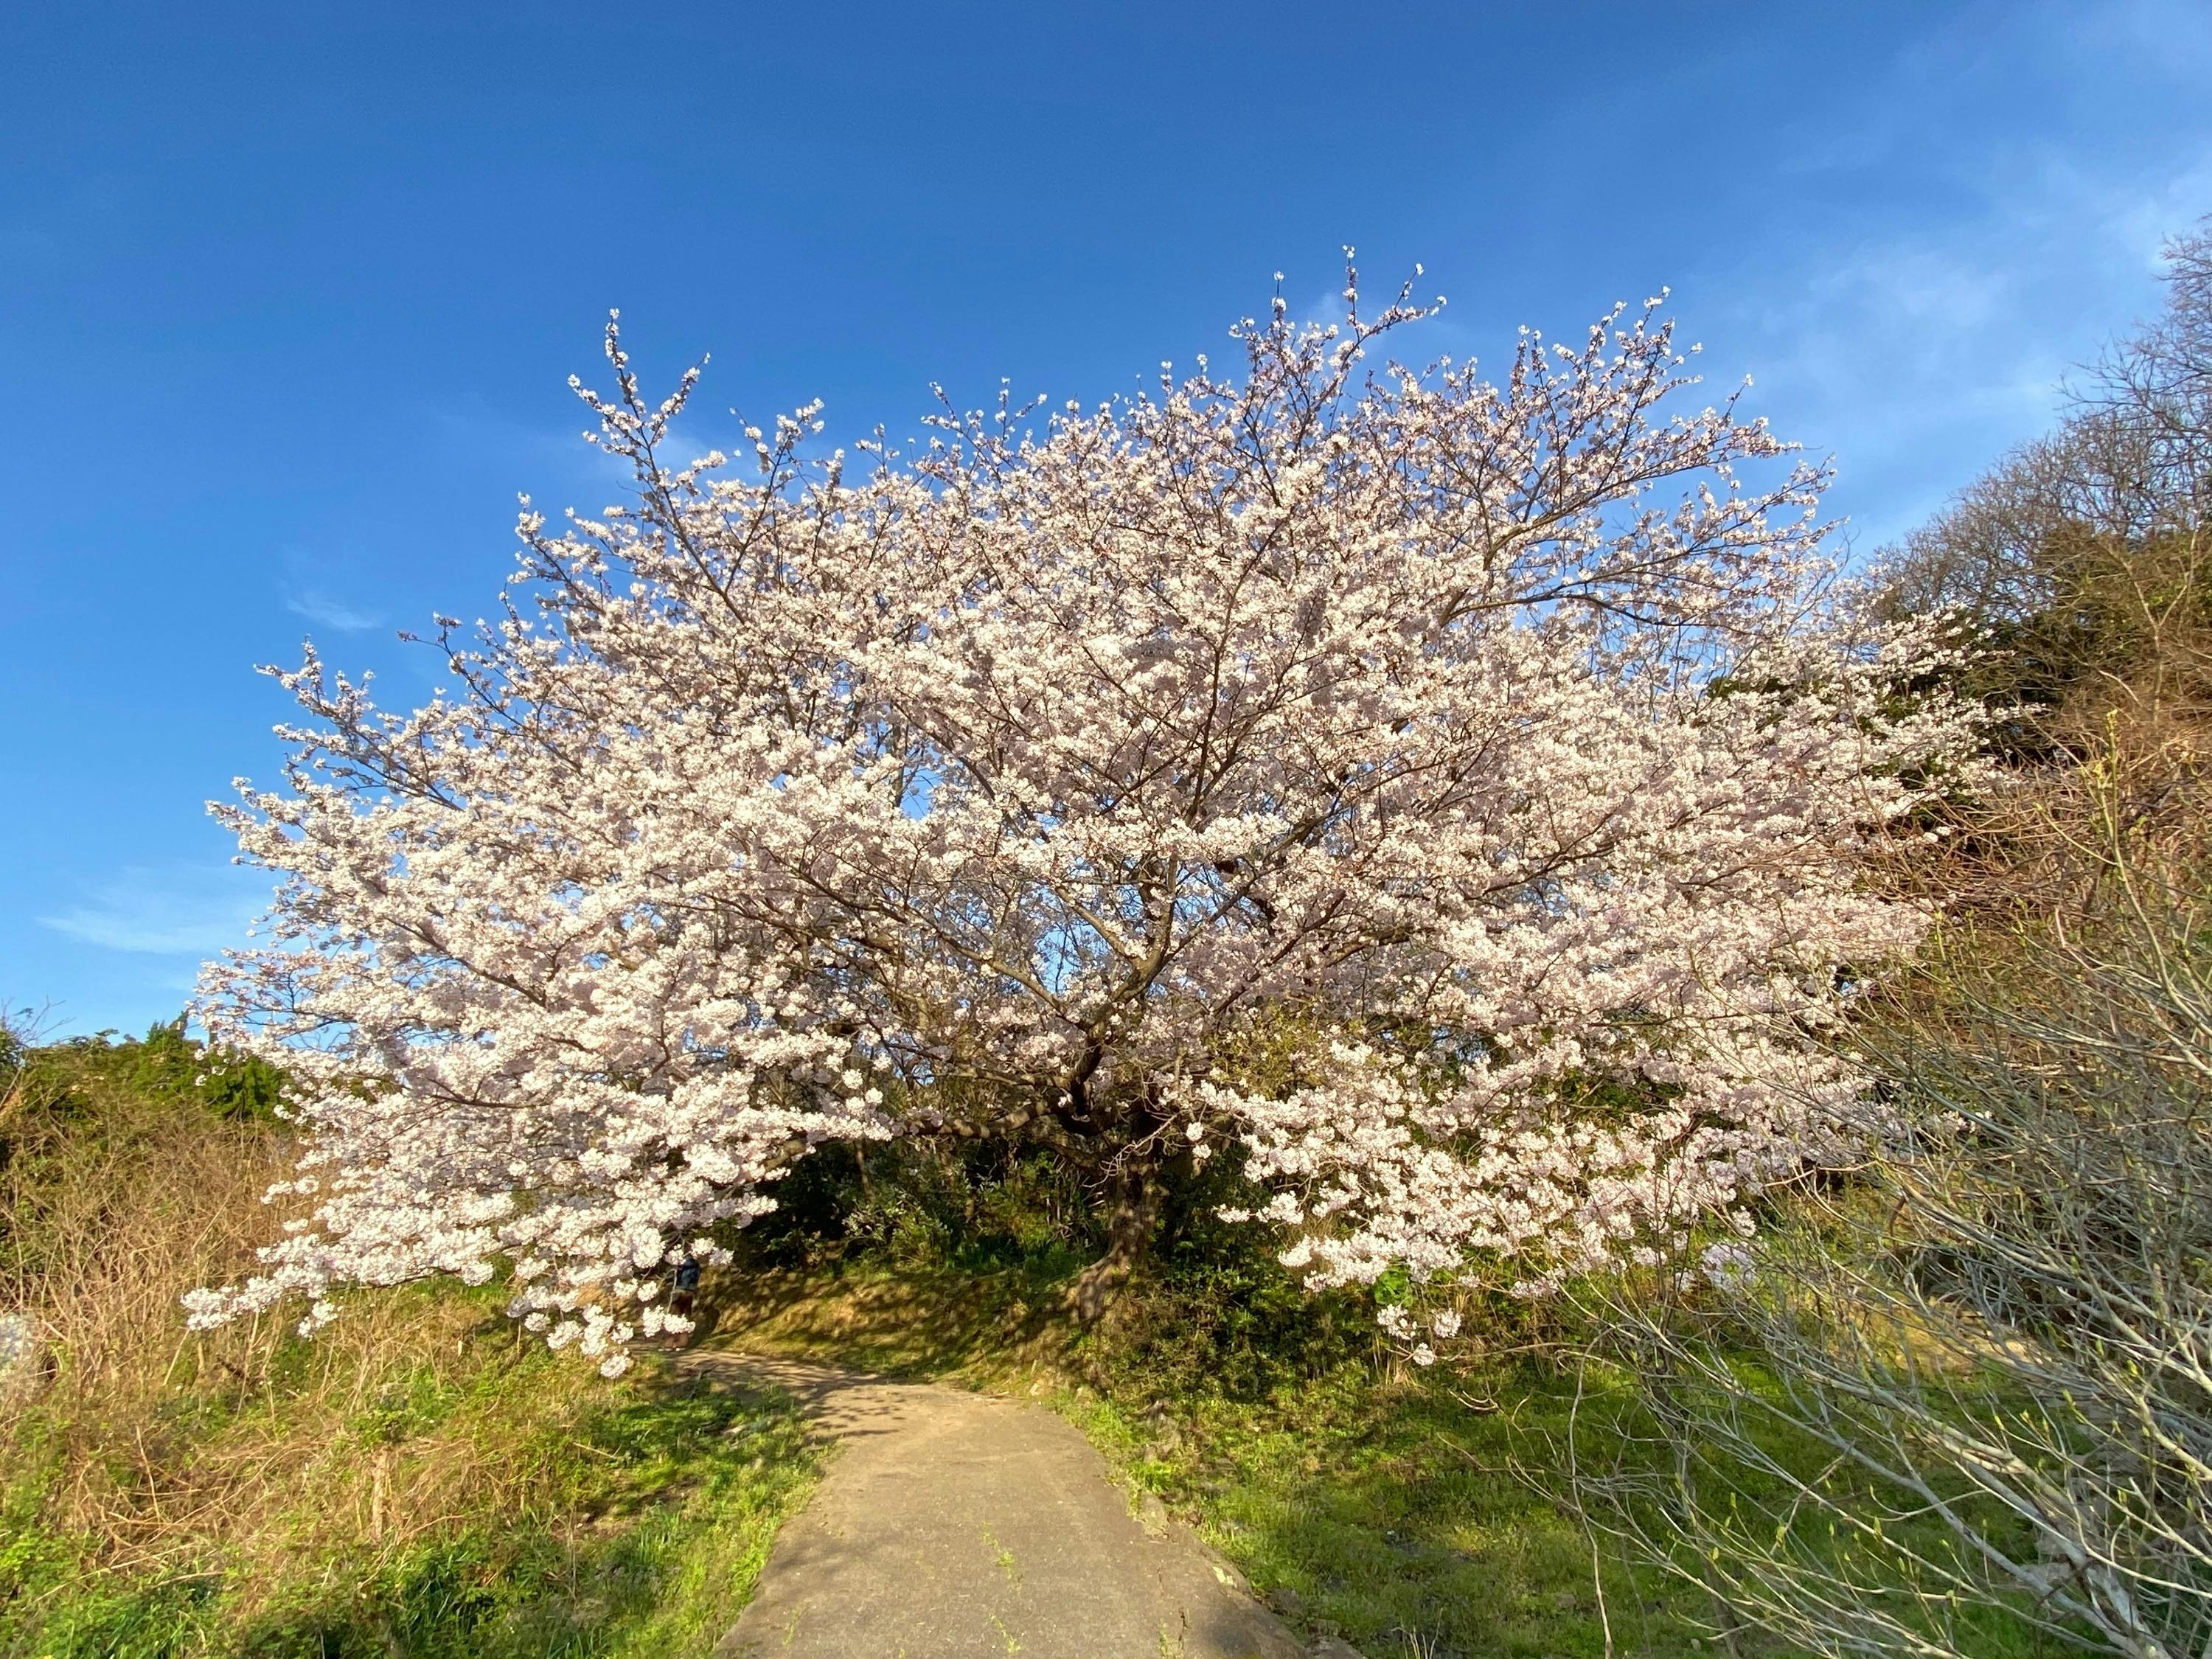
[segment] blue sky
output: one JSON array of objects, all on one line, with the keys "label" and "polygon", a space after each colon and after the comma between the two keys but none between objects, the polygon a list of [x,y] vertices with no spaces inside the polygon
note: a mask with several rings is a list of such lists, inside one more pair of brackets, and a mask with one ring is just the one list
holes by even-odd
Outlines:
[{"label": "blue sky", "polygon": [[1832,504],[1862,547],[1896,533],[2051,416],[2065,370],[2155,306],[2158,242],[2212,207],[2212,10],[2203,0],[1796,4],[971,5],[921,6],[12,6],[0,21],[0,999],[70,1031],[138,1027],[182,1006],[198,957],[238,938],[261,894],[203,811],[235,775],[275,775],[283,699],[252,665],[295,660],[302,635],[410,703],[428,690],[429,663],[392,637],[438,610],[482,614],[509,565],[514,494],[596,508],[617,497],[582,445],[565,376],[592,373],[609,306],[655,384],[711,351],[700,410],[763,415],[821,395],[836,437],[913,422],[934,379],[971,404],[998,385],[1091,399],[1210,348],[1283,270],[1294,302],[1320,310],[1351,241],[1374,289],[1425,263],[1422,288],[1451,296],[1420,349],[1495,356],[1523,322],[1560,334],[1666,284],[1714,382],[1755,375],[1754,407],[1841,468]]}]

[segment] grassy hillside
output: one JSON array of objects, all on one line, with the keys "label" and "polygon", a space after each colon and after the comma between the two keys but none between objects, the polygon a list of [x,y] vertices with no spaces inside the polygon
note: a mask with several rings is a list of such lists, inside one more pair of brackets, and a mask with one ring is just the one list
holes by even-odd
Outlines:
[{"label": "grassy hillside", "polygon": [[271,1656],[677,1655],[704,1652],[743,1605],[778,1521],[808,1489],[813,1459],[784,1400],[685,1382],[657,1361],[611,1384],[519,1337],[491,1292],[424,1286],[356,1298],[344,1319],[311,1344],[273,1320],[198,1337],[183,1331],[179,1294],[245,1266],[271,1223],[259,1194],[284,1162],[285,1138],[268,1111],[273,1079],[234,1066],[204,1075],[198,1054],[173,1030],[143,1040],[9,1051],[0,1065],[0,1305],[28,1316],[43,1352],[15,1375],[0,1427],[0,1655],[72,1656],[234,1653]]}]

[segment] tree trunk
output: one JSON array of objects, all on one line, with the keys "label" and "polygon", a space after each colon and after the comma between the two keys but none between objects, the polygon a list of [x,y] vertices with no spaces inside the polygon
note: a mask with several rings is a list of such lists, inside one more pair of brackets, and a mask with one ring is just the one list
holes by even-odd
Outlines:
[{"label": "tree trunk", "polygon": [[1152,1166],[1126,1164],[1109,1176],[1108,1187],[1107,1246],[1103,1255],[1079,1274],[1067,1293],[1067,1304],[1082,1322],[1093,1323],[1103,1316],[1147,1255],[1166,1193],[1159,1171]]}]

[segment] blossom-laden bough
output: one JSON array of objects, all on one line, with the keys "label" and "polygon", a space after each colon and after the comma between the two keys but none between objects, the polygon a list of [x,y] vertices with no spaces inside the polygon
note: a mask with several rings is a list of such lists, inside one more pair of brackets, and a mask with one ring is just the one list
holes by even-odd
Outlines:
[{"label": "blossom-laden bough", "polygon": [[316,659],[281,677],[308,713],[285,787],[217,810],[251,860],[282,878],[263,947],[210,967],[199,1009],[214,1034],[287,1066],[307,1147],[295,1192],[313,1202],[251,1282],[193,1299],[203,1322],[301,1296],[325,1320],[334,1285],[508,1271],[518,1317],[617,1370],[634,1337],[684,1328],[661,1296],[667,1267],[764,1211],[792,1161],[830,1140],[1000,1137],[1048,1146],[1096,1182],[1112,1245],[1076,1292],[1094,1310],[1150,1237],[1166,1171],[1238,1144],[1292,1262],[1318,1287],[1504,1259],[1525,1284],[1674,1240],[1824,1148],[1853,1111],[1860,1080],[1817,1042],[1857,974],[1913,946],[1923,917],[1866,890],[1863,860],[1964,752],[1969,714],[1911,685],[1941,650],[1929,635],[1856,635],[1835,619],[1816,469],[1728,403],[1670,413],[1692,377],[1656,302],[1605,317],[1574,349],[1524,333],[1501,384],[1462,364],[1366,366],[1378,337],[1429,314],[1407,297],[1365,317],[1348,272],[1346,322],[1323,328],[1273,313],[1232,330],[1243,361],[1096,406],[939,413],[920,443],[823,453],[813,407],[680,468],[662,459],[697,371],[657,408],[644,398],[611,324],[597,442],[635,469],[635,500],[556,526],[524,503],[521,568],[495,626],[441,625],[451,690],[402,716]]}]

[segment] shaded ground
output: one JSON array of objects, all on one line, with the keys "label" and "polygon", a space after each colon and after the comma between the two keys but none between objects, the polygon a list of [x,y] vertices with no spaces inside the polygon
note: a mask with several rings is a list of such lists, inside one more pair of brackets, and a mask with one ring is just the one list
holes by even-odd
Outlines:
[{"label": "shaded ground", "polygon": [[684,1363],[793,1392],[839,1449],[814,1498],[780,1534],[754,1598],[716,1650],[717,1659],[1299,1659],[1306,1650],[1252,1595],[1238,1575],[1160,1510],[1138,1514],[1080,1431],[1048,1410],[924,1383],[900,1382],[787,1360],[696,1352]]}]

